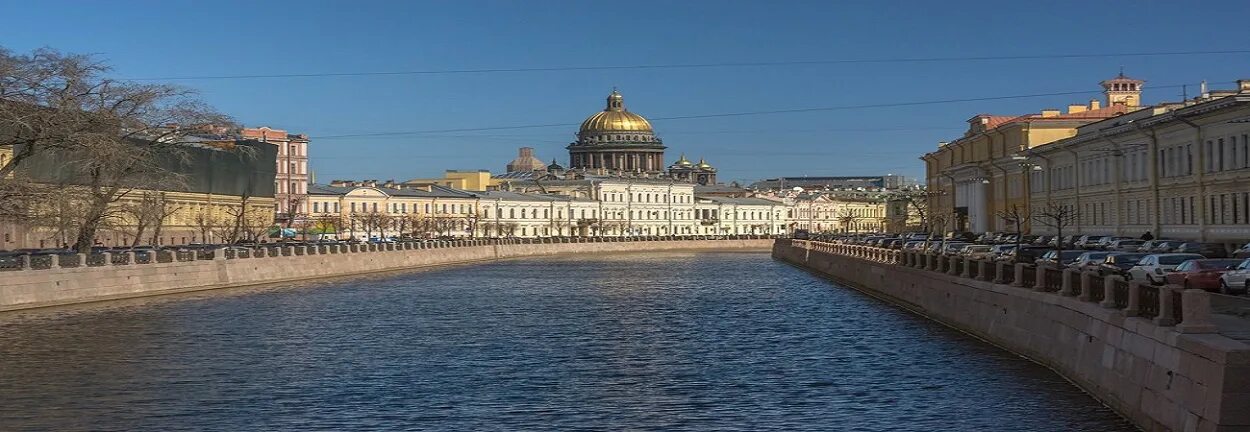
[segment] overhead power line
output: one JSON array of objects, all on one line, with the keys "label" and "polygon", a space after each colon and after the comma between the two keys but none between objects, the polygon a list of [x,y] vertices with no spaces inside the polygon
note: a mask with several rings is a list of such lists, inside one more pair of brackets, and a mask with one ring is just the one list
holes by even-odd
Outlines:
[{"label": "overhead power line", "polygon": [[794,66],[815,65],[959,62],[1097,58],[1142,57],[1244,54],[1250,54],[1250,49],[1230,49],[1226,50],[1180,51],[1067,54],[999,56],[921,57],[906,58],[844,59],[780,61],[730,62],[587,66],[564,66],[462,69],[411,70],[401,71],[366,71],[269,74],[205,75],[126,78],[131,81],[215,80],[243,79],[334,77],[472,74],[574,71],[673,69]]},{"label": "overhead power line", "polygon": [[[931,105],[955,103],[987,101],[1087,94],[1097,92],[1092,90],[1074,91],[968,98],[961,98],[919,101],[821,107],[774,110],[675,116],[648,118],[652,121],[681,120],[765,115],[836,111],[846,110]],[[309,138],[324,140],[356,138],[399,136],[442,133],[524,129],[555,127],[569,127],[581,125],[579,123],[552,123],[543,124],[504,126],[404,131],[314,136]],[[1166,86],[1151,86],[1151,89],[1180,88],[1186,85],[1168,85]]]}]

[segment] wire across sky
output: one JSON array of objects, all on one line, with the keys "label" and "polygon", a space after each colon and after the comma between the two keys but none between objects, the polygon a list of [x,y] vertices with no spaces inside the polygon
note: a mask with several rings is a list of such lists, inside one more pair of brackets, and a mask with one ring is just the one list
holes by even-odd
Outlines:
[{"label": "wire across sky", "polygon": [[1004,61],[1059,59],[1149,57],[1244,54],[1250,54],[1250,49],[1229,49],[1223,50],[1166,51],[1148,52],[1040,54],[1036,55],[932,57],[841,59],[697,63],[646,64],[626,65],[515,67],[471,69],[452,69],[332,72],[219,75],[198,75],[124,78],[130,81],[215,80],[337,77],[363,77],[415,75],[435,75],[583,71],[720,68],[869,64]]},{"label": "wire across sky", "polygon": [[[741,112],[718,113],[657,117],[650,117],[649,121],[681,120],[799,113],[914,106],[1016,99],[1074,95],[1096,93],[1090,89],[1089,90],[1071,91],[968,98],[958,98],[918,101],[850,105]],[[401,131],[313,136],[313,139],[325,140],[359,138],[399,136],[442,133],[507,130],[578,126],[581,123],[550,123],[540,124],[421,130]],[[1178,84],[1172,85],[1151,86],[1152,89],[1181,88],[1198,84]],[[1218,82],[1209,84],[1224,84]]]}]

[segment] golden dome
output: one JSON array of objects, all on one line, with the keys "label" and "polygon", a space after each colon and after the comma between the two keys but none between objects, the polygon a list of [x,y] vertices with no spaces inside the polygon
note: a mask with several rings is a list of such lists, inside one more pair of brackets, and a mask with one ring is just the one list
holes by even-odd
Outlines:
[{"label": "golden dome", "polygon": [[692,165],[692,162],[687,159],[684,154],[681,154],[679,160],[674,164],[677,166],[683,166],[683,167]]},{"label": "golden dome", "polygon": [[626,110],[623,103],[623,97],[618,91],[614,90],[607,98],[607,105],[605,109],[587,118],[581,125],[579,135],[595,135],[601,133],[630,132],[642,132],[650,134],[654,133],[651,124],[644,117]]},{"label": "golden dome", "polygon": [[703,159],[701,158],[699,162],[696,166],[699,168],[704,169],[710,169],[714,168]]}]

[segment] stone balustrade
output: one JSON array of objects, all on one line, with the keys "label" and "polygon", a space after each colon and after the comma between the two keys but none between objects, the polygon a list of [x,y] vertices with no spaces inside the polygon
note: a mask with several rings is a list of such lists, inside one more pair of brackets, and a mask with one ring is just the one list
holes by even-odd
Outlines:
[{"label": "stone balustrade", "polygon": [[1185,290],[1178,286],[1156,286],[1112,276],[1019,263],[993,262],[915,251],[903,251],[800,240],[778,240],[773,246],[773,256],[971,334],[1050,367],[1119,412],[1145,430],[1250,430],[1250,400],[1243,384],[1250,372],[1250,344],[1236,328],[1224,335],[1219,326],[1237,318],[1233,315],[1216,315],[1211,302],[1218,299],[1221,312],[1229,309],[1228,298],[1196,289]]},{"label": "stone balustrade", "polygon": [[[346,244],[294,245],[271,244],[255,246],[231,246],[215,249],[173,249],[95,253],[91,254],[71,253],[39,255],[21,255],[9,261],[0,261],[0,273],[7,271],[36,271],[67,268],[106,267],[206,260],[230,260],[337,254],[347,254],[434,249],[459,248],[492,245],[558,244],[575,243],[613,243],[635,241],[693,241],[716,240],[755,240],[774,239],[778,236],[758,235],[730,235],[726,236],[657,236],[635,237],[565,237],[449,240],[437,241],[407,241],[377,244],[353,243]],[[878,262],[891,262],[898,259],[896,254],[863,247],[854,250],[860,257]]]},{"label": "stone balustrade", "polygon": [[[1018,287],[1070,297],[1097,304],[1107,308],[1121,310],[1128,316],[1136,316],[1142,304],[1142,289],[1116,276],[1104,278],[1102,286],[1091,286],[1093,275],[1069,269],[1041,268],[1031,264],[995,262],[919,251],[904,251],[860,245],[852,245],[800,240],[792,240],[796,246],[823,253],[852,257],[874,262],[932,271],[938,273]],[[1188,321],[1198,323],[1184,328],[1190,333],[1210,330],[1210,300],[1194,300],[1209,307],[1205,309],[1183,307],[1185,298],[1210,295],[1203,290],[1184,290],[1176,286],[1159,287],[1160,295],[1150,295],[1148,309],[1159,313],[1150,317],[1155,325],[1171,327]],[[1004,272],[1015,272],[1009,283],[1003,279]],[[1098,290],[1103,295],[1091,295],[1092,290]],[[1185,292],[1173,297],[1172,292]]]}]

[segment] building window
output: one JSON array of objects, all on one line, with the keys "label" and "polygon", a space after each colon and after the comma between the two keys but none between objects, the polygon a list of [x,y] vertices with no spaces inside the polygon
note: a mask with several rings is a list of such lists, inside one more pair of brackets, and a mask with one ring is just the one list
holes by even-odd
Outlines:
[{"label": "building window", "polygon": [[373,203],[372,204],[372,212],[376,213],[378,211],[377,208],[377,203],[375,202]]}]

